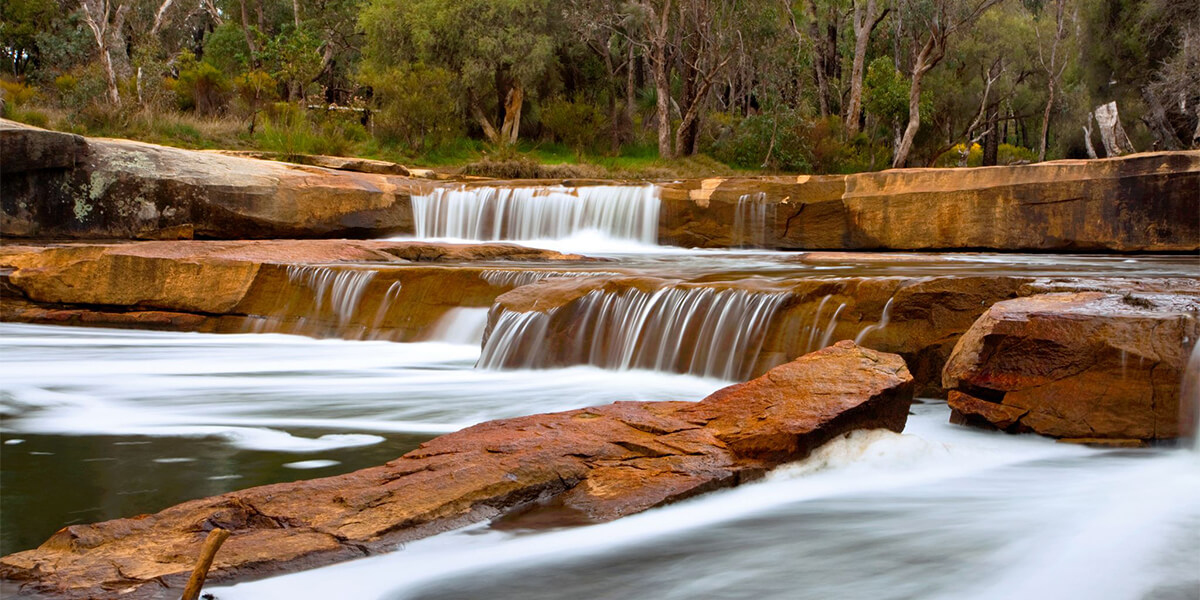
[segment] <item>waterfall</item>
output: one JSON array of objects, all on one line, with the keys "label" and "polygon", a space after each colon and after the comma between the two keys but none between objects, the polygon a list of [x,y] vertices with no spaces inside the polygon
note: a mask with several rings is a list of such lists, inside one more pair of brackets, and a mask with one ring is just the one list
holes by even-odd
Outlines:
[{"label": "waterfall", "polygon": [[470,344],[479,345],[482,341],[486,330],[488,308],[472,308],[456,307],[450,309],[442,316],[434,327],[429,337],[429,341],[438,341],[457,344]]},{"label": "waterfall", "polygon": [[775,204],[769,202],[764,192],[741,195],[738,201],[734,218],[734,242],[738,247],[761,248],[768,247],[770,241],[768,237],[775,210]]},{"label": "waterfall", "polygon": [[480,273],[480,278],[492,285],[518,287],[528,285],[547,278],[568,277],[617,277],[622,275],[621,273],[606,271],[550,271],[528,270],[502,270],[498,269],[484,271]]},{"label": "waterfall", "polygon": [[862,329],[855,338],[854,342],[859,345],[870,333],[884,329],[888,324],[890,320],[890,314],[892,305],[894,300],[894,296],[885,303],[879,322],[873,325],[868,326]]},{"label": "waterfall", "polygon": [[293,285],[298,284],[306,286],[315,296],[313,309],[318,315],[327,308],[326,303],[338,318],[339,325],[344,326],[350,322],[361,301],[363,291],[376,274],[374,270],[337,270],[326,267],[292,265],[287,268],[288,281]]},{"label": "waterfall", "polygon": [[485,241],[502,240],[562,239],[583,231],[598,231],[609,237],[651,244],[657,243],[658,218],[660,207],[659,189],[652,185],[639,186],[533,187],[476,187],[455,189],[436,189],[430,194],[412,196],[416,235],[420,238],[450,238]]},{"label": "waterfall", "polygon": [[490,334],[485,341],[478,366],[486,368],[531,368],[578,364],[589,364],[612,369],[643,369],[685,373],[728,380],[743,380],[751,377],[771,323],[782,304],[791,297],[789,293],[688,287],[670,287],[651,292],[630,289],[615,293],[595,290],[567,305],[544,312],[501,312],[495,317]]}]

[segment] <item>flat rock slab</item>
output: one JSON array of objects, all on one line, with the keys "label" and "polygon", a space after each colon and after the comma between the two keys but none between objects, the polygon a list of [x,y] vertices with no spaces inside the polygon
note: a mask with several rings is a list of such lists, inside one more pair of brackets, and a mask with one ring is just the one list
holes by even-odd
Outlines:
[{"label": "flat rock slab", "polygon": [[952,391],[948,399],[956,421],[1016,432],[1033,432],[1059,438],[1145,440],[1174,438],[1187,434],[1184,415],[1196,399],[1182,398],[1182,383],[1200,331],[1200,297],[1190,294],[1077,292],[1044,294],[1000,302],[984,313],[957,343],[943,371],[943,385]]},{"label": "flat rock slab", "polygon": [[209,581],[226,583],[297,570],[393,549],[397,544],[481,520],[551,507],[586,522],[606,521],[711,490],[754,479],[776,465],[804,457],[821,444],[854,429],[903,430],[911,401],[912,379],[900,357],[862,348],[845,341],[776,368],[757,379],[722,389],[700,402],[620,402],[605,406],[488,422],[435,439],[386,465],[328,478],[259,487],[189,502],[153,514],[61,529],[39,548],[0,558],[0,575],[17,594],[78,598],[177,598],[208,531],[218,526],[234,533],[217,556]]}]

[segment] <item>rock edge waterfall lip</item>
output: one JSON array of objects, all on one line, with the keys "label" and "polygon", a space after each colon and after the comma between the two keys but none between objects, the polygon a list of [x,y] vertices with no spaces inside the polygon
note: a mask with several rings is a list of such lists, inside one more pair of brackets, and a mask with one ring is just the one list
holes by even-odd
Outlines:
[{"label": "rock edge waterfall lip", "polygon": [[66,598],[98,597],[119,589],[126,598],[166,598],[186,579],[194,552],[209,529],[220,527],[233,533],[209,578],[216,583],[244,580],[321,565],[392,549],[396,544],[501,515],[550,503],[587,521],[606,521],[715,489],[754,480],[776,465],[802,458],[824,443],[856,428],[903,431],[912,397],[912,378],[900,356],[872,351],[844,341],[781,366],[757,379],[723,388],[699,402],[620,402],[603,406],[487,422],[433,440],[385,465],[329,478],[265,486],[187,502],[152,515],[64,528],[36,549],[0,558],[0,576],[27,594],[50,594]]}]

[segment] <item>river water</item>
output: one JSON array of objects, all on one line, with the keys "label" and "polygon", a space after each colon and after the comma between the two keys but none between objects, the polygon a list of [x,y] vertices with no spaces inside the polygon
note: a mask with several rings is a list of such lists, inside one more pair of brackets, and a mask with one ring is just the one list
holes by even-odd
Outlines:
[{"label": "river water", "polygon": [[[855,599],[1064,598],[1159,600],[1200,599],[1200,453],[1188,446],[1114,451],[1064,445],[1034,436],[1012,436],[949,425],[944,401],[927,400],[915,405],[905,433],[857,432],[762,480],[602,525],[539,531],[494,529],[485,523],[415,542],[395,553],[211,591],[220,600],[361,598],[398,599],[705,598]],[[0,397],[1,554],[32,548],[62,526],[153,512],[185,500],[267,483],[331,475],[387,462],[433,436],[486,420],[631,400],[699,400],[730,381],[642,369],[664,361],[616,360],[612,371],[590,366],[533,370],[495,370],[480,360],[485,308],[452,310],[427,343],[349,341],[274,334],[215,335],[0,324],[0,355],[5,365]],[[1196,256],[1132,256],[952,254],[882,254],[799,260],[796,254],[760,251],[693,251],[652,245],[656,206],[644,188],[622,189],[620,212],[593,198],[581,210],[558,192],[454,197],[451,205],[421,204],[425,235],[503,239],[510,231],[553,237],[529,244],[607,257],[611,262],[571,266],[586,271],[616,270],[702,282],[744,278],[1010,275],[1068,277],[1197,277]],[[498,220],[499,207],[533,198],[535,211]],[[730,298],[728,304],[747,314],[763,306]],[[666,294],[661,306],[684,307],[689,299]],[[737,368],[694,369],[734,377]],[[608,311],[613,315],[638,314],[639,306]]]}]

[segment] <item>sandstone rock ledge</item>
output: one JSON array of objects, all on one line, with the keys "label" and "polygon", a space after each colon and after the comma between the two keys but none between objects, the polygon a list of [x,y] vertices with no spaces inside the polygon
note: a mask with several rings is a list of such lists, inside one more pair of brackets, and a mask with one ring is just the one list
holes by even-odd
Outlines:
[{"label": "sandstone rock ledge", "polygon": [[606,521],[717,488],[752,480],[778,464],[807,456],[814,448],[852,429],[870,428],[904,429],[911,397],[911,378],[901,358],[842,342],[783,365],[754,380],[719,390],[701,402],[620,402],[605,406],[489,422],[438,438],[385,465],[330,478],[264,486],[185,503],[154,514],[62,529],[37,549],[0,558],[0,576],[17,594],[71,598],[175,598],[179,593],[207,531],[219,526],[234,532],[217,557],[209,581],[225,583],[303,569],[391,549],[399,543],[478,521],[550,504],[585,521]]},{"label": "sandstone rock ledge", "polygon": [[950,391],[949,401],[955,422],[981,425],[1014,432],[1034,432],[1056,438],[1098,440],[1146,440],[1175,438],[1186,434],[1183,415],[1197,399],[1182,398],[1181,385],[1200,331],[1200,297],[1184,294],[1078,292],[1044,294],[1000,302],[991,307],[958,342],[944,370],[943,383]]}]

